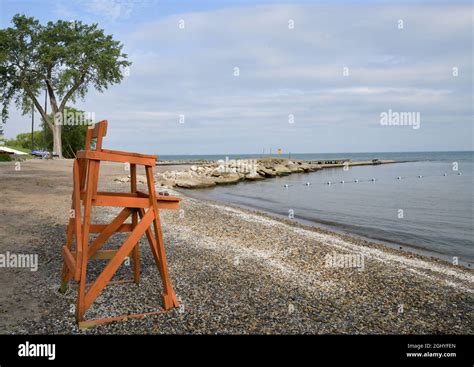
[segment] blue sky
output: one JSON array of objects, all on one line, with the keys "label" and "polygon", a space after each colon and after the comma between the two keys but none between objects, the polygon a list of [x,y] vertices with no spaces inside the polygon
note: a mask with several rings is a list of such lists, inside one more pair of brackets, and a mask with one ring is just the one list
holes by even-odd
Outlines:
[{"label": "blue sky", "polygon": [[[59,19],[95,22],[123,43],[131,61],[130,75],[119,85],[113,86],[103,94],[91,90],[84,101],[77,101],[76,107],[95,114],[96,120],[109,119],[110,128],[106,143],[109,148],[164,154],[254,153],[282,148],[284,152],[323,152],[473,150],[473,43],[472,6],[470,2],[443,1],[368,1],[240,1],[68,0],[44,1],[0,0],[0,25],[7,28],[14,13],[22,13],[36,17],[42,22]],[[420,128],[380,125],[380,114],[387,111],[420,113]],[[12,104],[5,131],[7,138],[30,130],[30,117],[21,115]],[[399,29],[399,20],[403,20],[403,29]],[[178,26],[184,20],[184,30]]]}]

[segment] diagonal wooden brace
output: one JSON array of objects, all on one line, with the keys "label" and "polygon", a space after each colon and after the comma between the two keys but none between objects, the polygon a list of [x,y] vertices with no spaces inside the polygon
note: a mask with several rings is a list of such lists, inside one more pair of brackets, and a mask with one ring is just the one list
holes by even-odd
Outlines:
[{"label": "diagonal wooden brace", "polygon": [[112,222],[108,225],[105,228],[89,247],[88,252],[88,258],[92,257],[102,246],[117,230],[129,216],[131,212],[131,208],[124,208]]},{"label": "diagonal wooden brace", "polygon": [[150,225],[154,219],[155,216],[153,208],[150,208],[143,218],[120,248],[112,259],[111,259],[102,272],[97,278],[85,295],[84,305],[84,309],[87,310],[103,289],[112,278],[117,270],[131,251],[145,231]]}]

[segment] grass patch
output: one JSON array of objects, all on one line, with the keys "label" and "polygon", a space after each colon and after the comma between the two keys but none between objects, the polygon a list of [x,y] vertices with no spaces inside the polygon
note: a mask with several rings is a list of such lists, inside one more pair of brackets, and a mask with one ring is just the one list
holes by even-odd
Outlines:
[{"label": "grass patch", "polygon": [[6,162],[11,161],[13,160],[10,154],[0,154],[0,162]]}]

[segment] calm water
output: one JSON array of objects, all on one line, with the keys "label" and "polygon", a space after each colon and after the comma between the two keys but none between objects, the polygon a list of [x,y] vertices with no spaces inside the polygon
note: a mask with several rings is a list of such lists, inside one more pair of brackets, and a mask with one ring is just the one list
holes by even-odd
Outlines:
[{"label": "calm water", "polygon": [[[292,155],[294,158],[309,159],[344,157],[355,160],[376,158],[409,161],[405,163],[375,166],[354,167],[345,172],[342,168],[327,169],[307,174],[298,174],[257,182],[246,182],[231,186],[221,186],[192,192],[193,196],[231,203],[263,210],[277,215],[288,216],[290,210],[294,211],[295,220],[342,231],[381,241],[387,244],[437,256],[450,260],[455,256],[463,263],[474,263],[474,228],[473,218],[474,176],[474,152],[401,153],[313,154]],[[458,172],[452,169],[457,162]],[[240,159],[251,156],[239,155]],[[209,156],[202,159],[214,159]],[[219,160],[225,157],[215,156]]]}]

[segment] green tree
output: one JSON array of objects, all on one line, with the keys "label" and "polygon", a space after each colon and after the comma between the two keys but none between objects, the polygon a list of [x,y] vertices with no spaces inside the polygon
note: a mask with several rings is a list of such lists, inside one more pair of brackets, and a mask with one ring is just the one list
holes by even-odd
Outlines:
[{"label": "green tree", "polygon": [[44,140],[44,131],[34,131],[33,138],[33,145],[32,147],[31,132],[17,134],[15,139],[6,140],[5,143],[6,146],[15,147],[32,150],[35,149],[45,149],[46,147]]},{"label": "green tree", "polygon": [[[12,20],[13,27],[0,30],[0,102],[2,106],[2,123],[8,120],[8,109],[10,102],[14,101],[24,114],[30,112],[32,102],[51,131],[53,142],[53,151],[61,157],[63,153],[61,135],[63,126],[57,121],[57,117],[62,115],[68,101],[75,101],[78,97],[83,99],[91,86],[101,92],[111,85],[122,81],[125,68],[131,65],[126,54],[122,53],[123,44],[114,40],[111,35],[105,35],[103,30],[99,29],[97,24],[87,25],[79,21],[70,22],[59,20],[55,22],[49,22],[44,26],[32,17],[16,14]],[[47,115],[37,98],[43,89],[47,90],[53,115]]]}]

